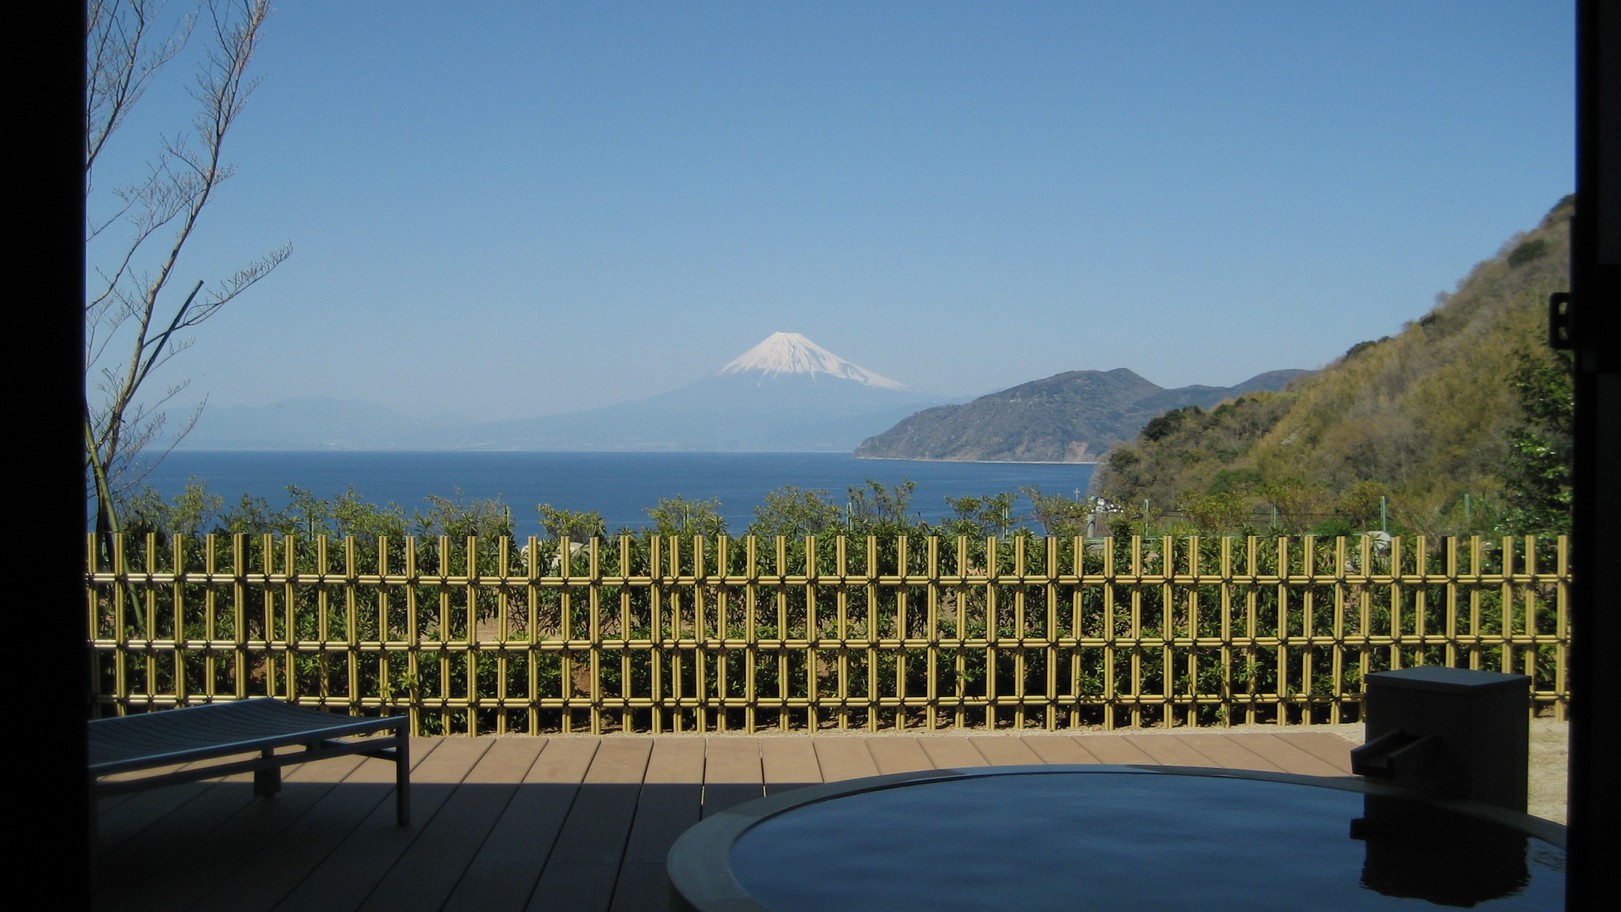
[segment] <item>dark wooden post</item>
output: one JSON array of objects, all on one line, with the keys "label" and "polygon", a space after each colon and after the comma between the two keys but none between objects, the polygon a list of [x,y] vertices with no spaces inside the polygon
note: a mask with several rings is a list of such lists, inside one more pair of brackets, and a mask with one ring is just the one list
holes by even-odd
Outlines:
[{"label": "dark wooden post", "polygon": [[1612,763],[1621,747],[1621,678],[1612,667],[1621,643],[1621,577],[1613,559],[1621,550],[1621,382],[1621,6],[1607,0],[1579,0],[1577,10],[1577,206],[1572,232],[1572,285],[1563,344],[1576,354],[1571,705],[1571,759],[1569,785],[1569,855],[1567,909],[1588,908],[1610,875],[1599,847],[1621,844],[1617,777],[1601,764]]}]

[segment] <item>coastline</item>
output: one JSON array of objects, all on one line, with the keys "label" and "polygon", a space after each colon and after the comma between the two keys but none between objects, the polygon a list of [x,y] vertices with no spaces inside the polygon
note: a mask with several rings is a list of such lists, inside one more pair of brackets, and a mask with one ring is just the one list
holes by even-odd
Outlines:
[{"label": "coastline", "polygon": [[938,459],[918,457],[867,456],[851,454],[854,459],[868,461],[920,462],[945,464],[1026,465],[1096,466],[1100,464],[1100,460],[1080,461],[1046,460],[1014,460],[1010,459],[998,460]]}]

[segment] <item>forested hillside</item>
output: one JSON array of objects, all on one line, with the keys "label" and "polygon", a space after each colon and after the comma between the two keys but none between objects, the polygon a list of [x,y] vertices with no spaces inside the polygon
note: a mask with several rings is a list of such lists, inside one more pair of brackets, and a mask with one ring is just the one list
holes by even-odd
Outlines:
[{"label": "forested hillside", "polygon": [[1249,391],[1280,389],[1306,371],[1280,370],[1261,374],[1233,387],[1189,386],[1167,390],[1124,367],[1108,371],[1076,370],[1023,384],[961,404],[941,406],[915,413],[884,433],[866,440],[854,451],[857,458],[884,458],[975,461],[1091,462],[1111,446],[1134,436],[1151,418],[1171,408],[1193,405],[1208,407]]},{"label": "forested hillside", "polygon": [[1569,225],[1574,203],[1568,196],[1533,231],[1515,236],[1423,315],[1393,336],[1355,344],[1333,364],[1279,392],[1246,395],[1208,410],[1192,406],[1164,413],[1147,424],[1135,440],[1112,449],[1094,477],[1092,492],[1120,504],[1184,513],[1201,529],[1231,528],[1275,512],[1288,527],[1368,528],[1378,523],[1382,496],[1394,527],[1417,532],[1557,525],[1568,447],[1568,367],[1545,343],[1548,295],[1568,289]]}]

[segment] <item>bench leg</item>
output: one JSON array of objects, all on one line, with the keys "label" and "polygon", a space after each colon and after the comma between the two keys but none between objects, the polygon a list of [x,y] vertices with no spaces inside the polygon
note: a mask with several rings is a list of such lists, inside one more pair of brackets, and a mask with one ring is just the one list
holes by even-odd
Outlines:
[{"label": "bench leg", "polygon": [[395,755],[396,769],[396,791],[397,825],[402,826],[409,826],[410,810],[410,781],[409,734],[407,725],[395,730],[398,741]]},{"label": "bench leg", "polygon": [[266,761],[266,767],[254,771],[254,794],[267,798],[274,796],[281,790],[281,773],[280,768],[272,763],[273,750],[266,749],[261,752],[261,757]]}]

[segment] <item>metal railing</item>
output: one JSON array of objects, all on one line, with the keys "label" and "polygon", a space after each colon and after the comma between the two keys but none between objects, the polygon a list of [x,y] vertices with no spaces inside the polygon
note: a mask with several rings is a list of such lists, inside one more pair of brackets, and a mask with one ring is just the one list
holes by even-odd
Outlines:
[{"label": "metal railing", "polygon": [[1487,668],[1531,675],[1533,710],[1562,719],[1568,702],[1567,548],[1565,539],[1377,538],[879,539],[740,540],[645,536],[569,545],[545,540],[339,539],[250,535],[100,540],[88,535],[86,597],[95,702],[103,714],[265,694],[353,712],[409,712],[419,734],[641,731],[1121,727],[1360,721],[1361,681],[1370,672],[1418,664]]}]

